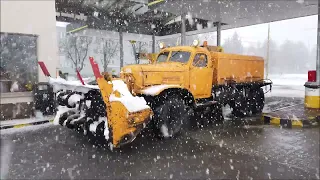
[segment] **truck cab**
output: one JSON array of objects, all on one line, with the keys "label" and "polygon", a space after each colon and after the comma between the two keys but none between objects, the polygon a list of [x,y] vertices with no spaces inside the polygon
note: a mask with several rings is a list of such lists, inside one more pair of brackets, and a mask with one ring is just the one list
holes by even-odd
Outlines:
[{"label": "truck cab", "polygon": [[[132,89],[138,94],[144,94],[144,90],[151,86],[160,85],[164,87],[167,85],[174,86],[188,90],[192,94],[194,99],[208,98],[211,96],[212,88],[213,70],[214,72],[212,57],[208,48],[198,46],[198,41],[192,46],[187,46],[165,47],[164,45],[160,45],[161,49],[156,59],[149,64],[141,65],[132,65],[124,67],[122,71],[122,77],[127,80],[129,75],[133,76],[130,81],[134,80],[134,82],[127,83],[133,85]],[[163,89],[159,89],[159,94]]]},{"label": "truck cab", "polygon": [[[184,70],[180,77],[178,76],[174,76],[167,74],[173,79],[178,79],[182,77],[184,80],[181,85],[185,88],[189,89],[189,90],[193,95],[195,99],[202,98],[207,98],[211,96],[212,81],[213,75],[213,65],[211,59],[211,54],[206,48],[194,46],[183,46],[179,47],[167,48],[160,52],[157,59],[157,64],[165,63],[168,64],[179,63]],[[170,80],[165,83],[171,84]]]}]

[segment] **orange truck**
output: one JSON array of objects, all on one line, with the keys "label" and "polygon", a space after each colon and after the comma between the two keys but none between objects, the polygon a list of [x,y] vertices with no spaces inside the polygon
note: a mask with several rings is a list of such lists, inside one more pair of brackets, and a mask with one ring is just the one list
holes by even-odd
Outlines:
[{"label": "orange truck", "polygon": [[[51,78],[49,82],[61,92],[57,95],[59,102],[59,110],[55,119],[57,124],[80,130],[85,133],[94,133],[96,137],[104,137],[109,143],[110,147],[118,147],[133,141],[143,128],[148,127],[156,134],[162,137],[173,137],[183,129],[196,127],[202,123],[202,118],[196,118],[200,114],[206,116],[209,121],[223,121],[222,110],[224,106],[229,105],[232,109],[232,115],[243,117],[248,115],[261,113],[264,106],[264,92],[262,87],[270,85],[270,89],[272,83],[264,79],[264,61],[262,57],[240,55],[224,53],[221,47],[208,46],[206,41],[201,46],[196,39],[192,46],[165,47],[161,42],[161,49],[157,56],[150,56],[150,64],[139,64],[126,66],[121,69],[120,78],[114,78],[105,73],[100,73],[97,63],[91,58],[89,58],[97,81],[82,83],[69,82]],[[66,90],[71,90],[73,95],[68,94]]]}]

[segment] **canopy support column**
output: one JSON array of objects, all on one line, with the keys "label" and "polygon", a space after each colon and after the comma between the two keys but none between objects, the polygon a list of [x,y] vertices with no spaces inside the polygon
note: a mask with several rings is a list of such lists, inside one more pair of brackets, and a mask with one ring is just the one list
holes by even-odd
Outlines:
[{"label": "canopy support column", "polygon": [[216,23],[218,24],[216,25],[217,29],[217,46],[221,46],[221,22],[220,21]]},{"label": "canopy support column", "polygon": [[181,44],[182,46],[186,45],[186,13],[182,13],[181,16]]},{"label": "canopy support column", "polygon": [[123,54],[124,56],[123,47],[123,33],[121,28],[119,28],[119,34],[120,48],[120,72],[122,67],[123,67],[124,62],[122,61],[124,61]]}]

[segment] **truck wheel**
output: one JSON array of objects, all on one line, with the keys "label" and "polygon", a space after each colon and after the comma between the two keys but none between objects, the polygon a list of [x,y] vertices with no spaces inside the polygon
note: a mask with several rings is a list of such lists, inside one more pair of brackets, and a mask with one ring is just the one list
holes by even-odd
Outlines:
[{"label": "truck wheel", "polygon": [[157,133],[160,137],[166,137],[164,138],[173,137],[177,134],[182,130],[184,125],[188,122],[189,118],[187,107],[185,104],[183,99],[179,97],[172,96],[167,98],[166,98],[162,104],[156,108],[155,112],[154,113],[154,121]]},{"label": "truck wheel", "polygon": [[237,117],[241,117],[240,118],[244,117],[248,114],[247,110],[248,111],[246,107],[246,102],[247,104],[246,98],[244,97],[239,93],[237,93],[234,99],[234,101],[233,101],[229,104],[232,109],[232,114]]},{"label": "truck wheel", "polygon": [[213,113],[213,119],[215,124],[219,124],[223,123],[224,119],[223,112],[223,106],[219,104],[220,105],[216,105],[214,108]]},{"label": "truck wheel", "polygon": [[265,101],[264,92],[262,88],[258,88],[260,89],[252,89],[250,92],[250,107],[252,114],[257,114],[262,113],[264,106]]},{"label": "truck wheel", "polygon": [[207,107],[208,110],[207,111],[209,110],[210,111],[202,116],[199,117],[201,118],[196,120],[205,124],[202,125],[206,126],[210,125],[214,125],[223,123],[224,120],[223,115],[222,109],[222,105],[218,104],[210,107]]}]

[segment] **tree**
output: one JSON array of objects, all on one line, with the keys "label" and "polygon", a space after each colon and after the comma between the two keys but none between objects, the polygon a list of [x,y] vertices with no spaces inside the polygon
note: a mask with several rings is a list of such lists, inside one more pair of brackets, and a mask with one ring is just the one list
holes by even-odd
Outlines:
[{"label": "tree", "polygon": [[136,64],[139,64],[140,62],[139,53],[147,53],[147,43],[145,42],[130,40],[130,42],[132,46],[132,51],[135,61]]},{"label": "tree", "polygon": [[312,49],[310,51],[308,61],[306,65],[306,66],[308,69],[309,70],[315,70],[316,64],[317,49],[317,45],[314,45]]},{"label": "tree", "polygon": [[92,38],[91,37],[83,36],[71,35],[67,35],[65,39],[63,40],[62,41],[59,48],[62,53],[66,54],[67,58],[73,63],[73,67],[80,72],[84,67],[84,62],[87,58],[89,46],[91,44],[92,40]]},{"label": "tree", "polygon": [[277,66],[281,68],[281,72],[288,73],[305,73],[307,70],[306,64],[309,56],[309,52],[307,48],[304,43],[300,42],[293,42],[288,40],[282,44],[279,49],[279,58]]},{"label": "tree", "polygon": [[[269,43],[267,39],[260,45],[258,46],[257,51],[255,55],[263,57],[265,61],[265,67],[268,65],[268,73],[276,73],[281,72],[281,68],[283,68],[278,64],[281,64],[281,62],[279,59],[279,52],[277,43],[272,39],[270,37]],[[267,52],[268,50],[268,45],[269,47],[269,52]],[[269,55],[267,58],[267,54],[269,53]]]},{"label": "tree", "polygon": [[227,39],[223,45],[222,47],[223,47],[225,52],[237,54],[241,54],[243,53],[243,49],[244,49],[240,38],[238,34],[236,33],[238,32],[235,32],[232,37]]},{"label": "tree", "polygon": [[99,53],[103,55],[103,58],[101,58],[101,62],[103,65],[104,72],[107,72],[107,68],[110,61],[114,56],[116,56],[119,46],[119,42],[111,39],[99,38],[96,41],[97,45],[98,43],[97,53]]}]

